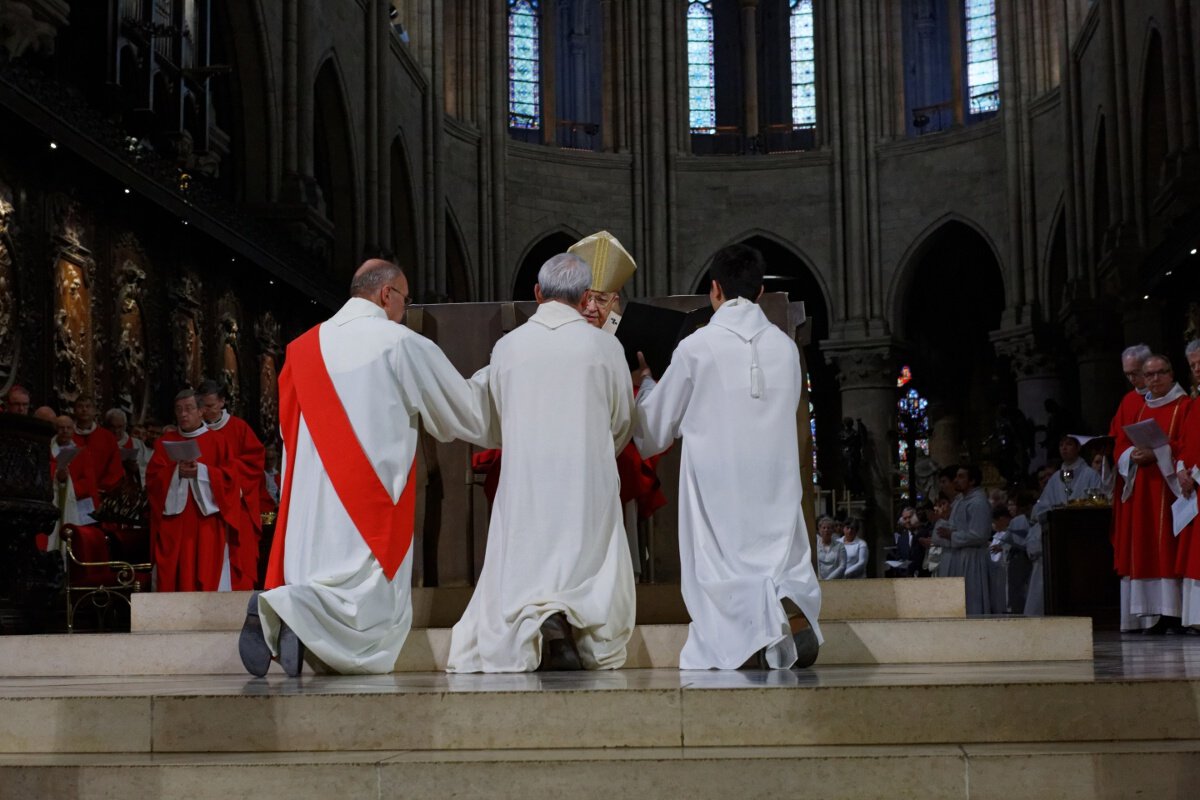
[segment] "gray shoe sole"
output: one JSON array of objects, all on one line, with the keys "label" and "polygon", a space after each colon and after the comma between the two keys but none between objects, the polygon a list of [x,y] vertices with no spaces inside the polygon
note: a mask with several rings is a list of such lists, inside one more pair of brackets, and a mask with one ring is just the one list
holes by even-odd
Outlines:
[{"label": "gray shoe sole", "polygon": [[239,638],[239,654],[243,664],[248,673],[257,677],[265,676],[269,668],[272,657],[270,650],[265,640],[258,611],[258,592],[254,592],[250,599],[247,610],[247,614]]},{"label": "gray shoe sole", "polygon": [[303,667],[305,647],[292,629],[283,623],[280,630],[279,649],[279,661],[286,674],[291,677],[298,677]]}]

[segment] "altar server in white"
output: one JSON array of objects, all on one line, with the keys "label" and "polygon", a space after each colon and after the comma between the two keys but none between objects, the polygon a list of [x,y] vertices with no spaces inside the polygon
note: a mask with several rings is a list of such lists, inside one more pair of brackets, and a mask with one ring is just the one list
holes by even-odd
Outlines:
[{"label": "altar server in white", "polygon": [[592,278],[590,267],[575,255],[561,254],[542,265],[535,293],[540,304],[534,316],[495,345],[489,369],[488,390],[498,417],[504,464],[494,502],[482,572],[464,616],[453,629],[448,667],[450,672],[518,672],[539,669],[616,669],[623,665],[634,624],[635,601],[634,582],[621,511],[616,458],[631,434],[632,384],[621,346],[615,338],[588,324],[581,313]]},{"label": "altar server in white", "polygon": [[280,382],[280,418],[284,449],[280,508],[264,592],[252,599],[240,643],[242,660],[251,674],[264,675],[274,655],[289,675],[299,674],[306,647],[313,664],[341,673],[390,673],[411,627],[411,549],[415,504],[415,456],[418,444],[418,421],[436,439],[483,439],[485,392],[461,376],[435,344],[399,324],[409,302],[407,279],[398,265],[370,259],[357,270],[351,285],[351,298],[331,319],[290,343]]},{"label": "altar server in white", "polygon": [[763,261],[757,250],[736,244],[717,253],[712,264],[710,299],[715,311],[710,323],[681,342],[661,380],[643,379],[637,401],[635,444],[644,455],[661,452],[677,437],[683,436],[680,477],[679,520],[682,593],[692,621],[680,661],[681,669],[733,669],[745,665],[776,668],[811,665],[822,639],[817,622],[822,596],[813,567],[801,501],[805,488],[801,477],[797,424],[803,378],[798,348],[786,334],[770,323],[756,302],[762,291]]}]

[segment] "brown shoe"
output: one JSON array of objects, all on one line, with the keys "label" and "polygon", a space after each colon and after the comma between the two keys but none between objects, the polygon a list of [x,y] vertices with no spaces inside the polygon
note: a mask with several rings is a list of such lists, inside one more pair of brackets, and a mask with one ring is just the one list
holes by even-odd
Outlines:
[{"label": "brown shoe", "polygon": [[558,612],[549,617],[541,626],[542,641],[541,662],[537,671],[562,671],[583,670],[582,662],[574,640],[573,631],[562,612]]}]

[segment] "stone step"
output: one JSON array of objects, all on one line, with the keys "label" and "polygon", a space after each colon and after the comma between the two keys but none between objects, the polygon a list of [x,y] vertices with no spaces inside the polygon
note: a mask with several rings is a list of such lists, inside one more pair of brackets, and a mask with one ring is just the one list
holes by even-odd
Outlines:
[{"label": "stone step", "polygon": [[[909,619],[965,617],[965,598],[962,578],[924,579],[883,579],[828,581],[822,583],[823,598],[822,619]],[[226,593],[141,593],[133,595],[132,630],[136,632],[191,630],[239,630],[244,618],[249,592]],[[413,592],[413,627],[418,628],[449,628],[459,620],[473,592],[472,587],[414,587]],[[639,625],[687,623],[689,618],[677,584],[639,584],[637,588],[637,620]]]},{"label": "stone step", "polygon": [[133,679],[11,679],[0,681],[0,752],[11,753],[197,753],[403,751],[825,746],[1009,745],[1015,764],[1028,743],[1126,742],[1200,739],[1200,678],[1165,680],[1102,679],[1092,675],[1091,665],[1015,664],[973,668],[838,668],[810,671],[695,673],[659,670],[472,676],[435,674],[247,680],[233,677]]},{"label": "stone step", "polygon": [[[821,622],[826,641],[821,651],[818,664],[895,664],[1089,660],[1092,656],[1091,622],[1088,618],[1056,617],[1037,618],[998,617],[930,620],[831,620]],[[147,675],[244,675],[237,651],[237,631],[182,631],[149,633],[12,636],[0,637],[0,677],[93,675],[98,676]],[[687,625],[639,625],[629,643],[626,669],[676,668],[687,633]],[[445,670],[450,644],[450,628],[413,629],[397,661],[395,672],[428,672]]]},{"label": "stone step", "polygon": [[219,800],[251,796],[322,800],[330,797],[383,798],[401,797],[514,798],[569,796],[578,800],[608,800],[613,797],[688,797],[700,800],[758,795],[772,797],[793,796],[801,785],[804,797],[847,799],[919,796],[928,800],[1079,800],[1138,796],[1160,798],[1193,796],[1200,783],[1200,740],[1102,743],[1076,742],[1063,744],[758,747],[727,748],[683,747],[592,750],[497,750],[398,752],[195,753],[161,754],[0,756],[0,800],[60,797],[94,800],[116,797],[187,797],[193,800]]}]

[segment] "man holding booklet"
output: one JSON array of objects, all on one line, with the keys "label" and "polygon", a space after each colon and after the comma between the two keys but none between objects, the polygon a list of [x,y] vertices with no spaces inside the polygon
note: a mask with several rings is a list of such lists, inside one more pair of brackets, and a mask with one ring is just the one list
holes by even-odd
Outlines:
[{"label": "man holding booklet", "polygon": [[230,591],[229,522],[239,507],[236,464],[230,457],[228,440],[210,432],[203,421],[195,393],[188,388],[176,395],[174,407],[178,430],[166,432],[155,444],[154,454],[147,468],[146,486],[151,516],[151,546],[158,591]]},{"label": "man holding booklet", "polygon": [[1121,497],[1126,509],[1114,531],[1114,566],[1121,579],[1121,630],[1144,630],[1149,633],[1163,633],[1180,625],[1181,609],[1181,585],[1177,569],[1178,546],[1170,506],[1182,492],[1175,467],[1177,457],[1183,452],[1183,434],[1190,401],[1186,393],[1175,381],[1170,361],[1162,355],[1152,355],[1145,359],[1142,370],[1149,393],[1143,406],[1134,419],[1117,431],[1115,449],[1118,471],[1124,481]]}]

